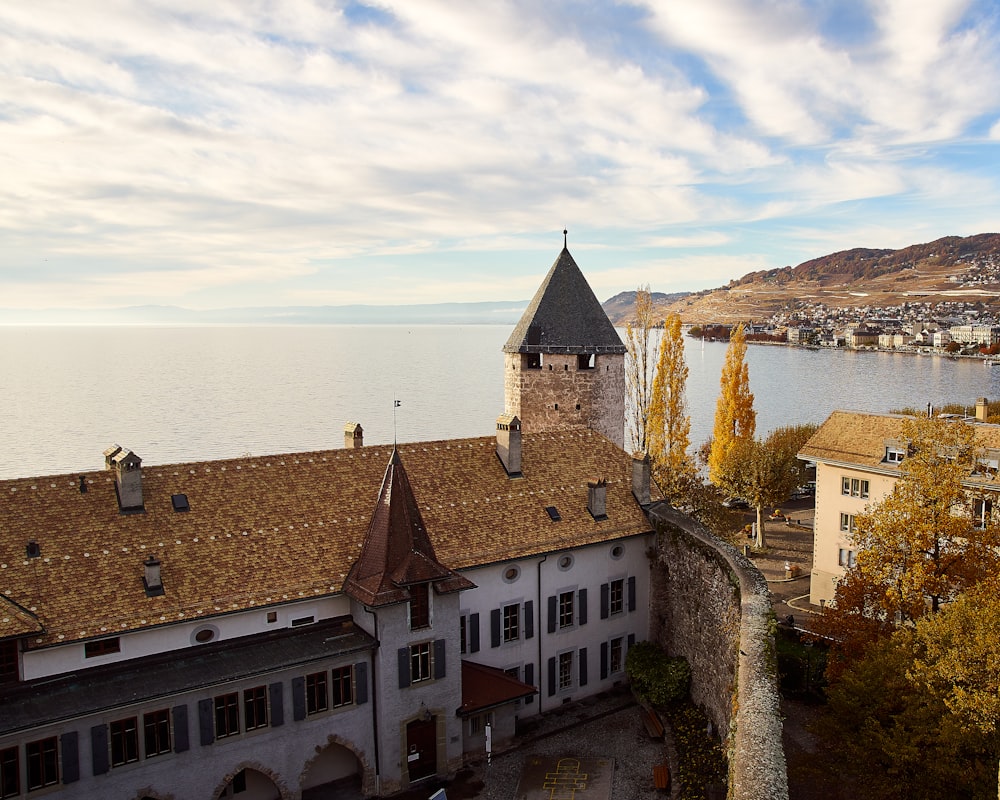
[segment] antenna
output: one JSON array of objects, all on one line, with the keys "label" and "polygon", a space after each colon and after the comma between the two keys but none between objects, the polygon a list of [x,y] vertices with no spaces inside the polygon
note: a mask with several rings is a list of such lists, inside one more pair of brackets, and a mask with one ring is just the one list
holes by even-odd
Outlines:
[{"label": "antenna", "polygon": [[567,237],[568,233],[567,229],[563,229],[564,239],[564,249],[568,248],[567,247]]}]

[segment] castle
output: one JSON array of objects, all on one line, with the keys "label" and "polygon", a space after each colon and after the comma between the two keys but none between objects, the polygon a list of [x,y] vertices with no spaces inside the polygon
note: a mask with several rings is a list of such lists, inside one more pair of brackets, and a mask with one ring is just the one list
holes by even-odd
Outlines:
[{"label": "castle", "polygon": [[565,246],[504,347],[505,405],[493,437],[367,446],[359,423],[346,425],[343,449],[148,467],[138,454],[116,445],[105,451],[103,471],[0,481],[0,799],[48,794],[66,798],[288,798],[331,786],[359,795],[387,795],[457,769],[467,757],[513,741],[516,721],[610,688],[623,679],[627,647],[649,635],[650,549],[655,538],[646,511],[652,501],[648,462],[624,453],[624,346]]}]

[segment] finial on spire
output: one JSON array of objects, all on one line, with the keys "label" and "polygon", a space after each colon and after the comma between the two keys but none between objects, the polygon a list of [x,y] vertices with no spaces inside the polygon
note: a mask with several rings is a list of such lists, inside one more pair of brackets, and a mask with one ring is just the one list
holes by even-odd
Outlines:
[{"label": "finial on spire", "polygon": [[568,248],[567,247],[567,236],[568,232],[565,228],[563,231],[564,237],[564,249]]}]

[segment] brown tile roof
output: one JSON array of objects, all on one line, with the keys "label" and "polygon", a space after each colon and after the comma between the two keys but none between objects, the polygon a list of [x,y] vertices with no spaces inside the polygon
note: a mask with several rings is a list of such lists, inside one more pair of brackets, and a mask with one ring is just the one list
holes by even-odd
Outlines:
[{"label": "brown tile roof", "polygon": [[462,704],[457,711],[461,717],[493,708],[499,705],[537,694],[537,689],[505,673],[502,669],[463,660],[461,664],[462,668]]},{"label": "brown tile roof", "polygon": [[[369,447],[162,466],[143,466],[144,514],[119,514],[111,471],[86,472],[87,493],[79,492],[80,474],[0,481],[0,593],[36,616],[46,632],[28,639],[31,646],[60,643],[341,592],[346,575],[360,552],[393,447]],[[523,435],[523,478],[508,479],[496,454],[494,437],[403,444],[398,447],[438,561],[453,570],[641,534],[651,527],[631,494],[631,458],[595,431],[567,430]],[[595,521],[586,509],[588,479],[607,477],[607,520]],[[152,553],[162,561],[163,597],[145,597],[142,562]],[[26,632],[22,620],[1,614],[0,637]],[[170,496],[185,493],[191,511],[174,512]],[[24,548],[30,539],[39,544],[40,558],[27,559]],[[544,508],[557,506],[562,521],[552,522]]]}]

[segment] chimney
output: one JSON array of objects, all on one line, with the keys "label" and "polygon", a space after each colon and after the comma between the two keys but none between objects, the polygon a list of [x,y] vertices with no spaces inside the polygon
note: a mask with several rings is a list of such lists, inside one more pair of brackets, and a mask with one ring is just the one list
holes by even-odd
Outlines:
[{"label": "chimney", "polygon": [[977,398],[976,405],[975,417],[977,421],[986,422],[989,416],[989,405],[987,397]]},{"label": "chimney", "polygon": [[111,450],[105,451],[106,457],[115,476],[115,483],[120,509],[123,513],[144,511],[144,506],[141,467],[141,459],[134,453],[127,449],[118,448],[111,456],[107,455]]},{"label": "chimney", "polygon": [[363,430],[361,424],[354,422],[347,422],[344,428],[344,445],[345,449],[359,449],[363,447]]},{"label": "chimney", "polygon": [[595,520],[607,520],[606,506],[607,480],[603,478],[596,478],[588,481],[588,510]]},{"label": "chimney", "polygon": [[143,580],[145,591],[147,597],[160,596],[164,594],[160,568],[161,563],[154,555],[150,555],[144,563],[144,575]]},{"label": "chimney", "polygon": [[103,452],[105,463],[105,470],[113,470],[113,457],[123,449],[118,444],[113,444]]},{"label": "chimney", "polygon": [[651,468],[648,454],[635,453],[632,458],[632,492],[638,503],[642,506],[648,506],[650,502]]},{"label": "chimney", "polygon": [[496,425],[497,437],[496,452],[503,465],[508,477],[522,477],[521,464],[522,443],[521,438],[521,422],[516,415],[504,413],[498,417]]}]

